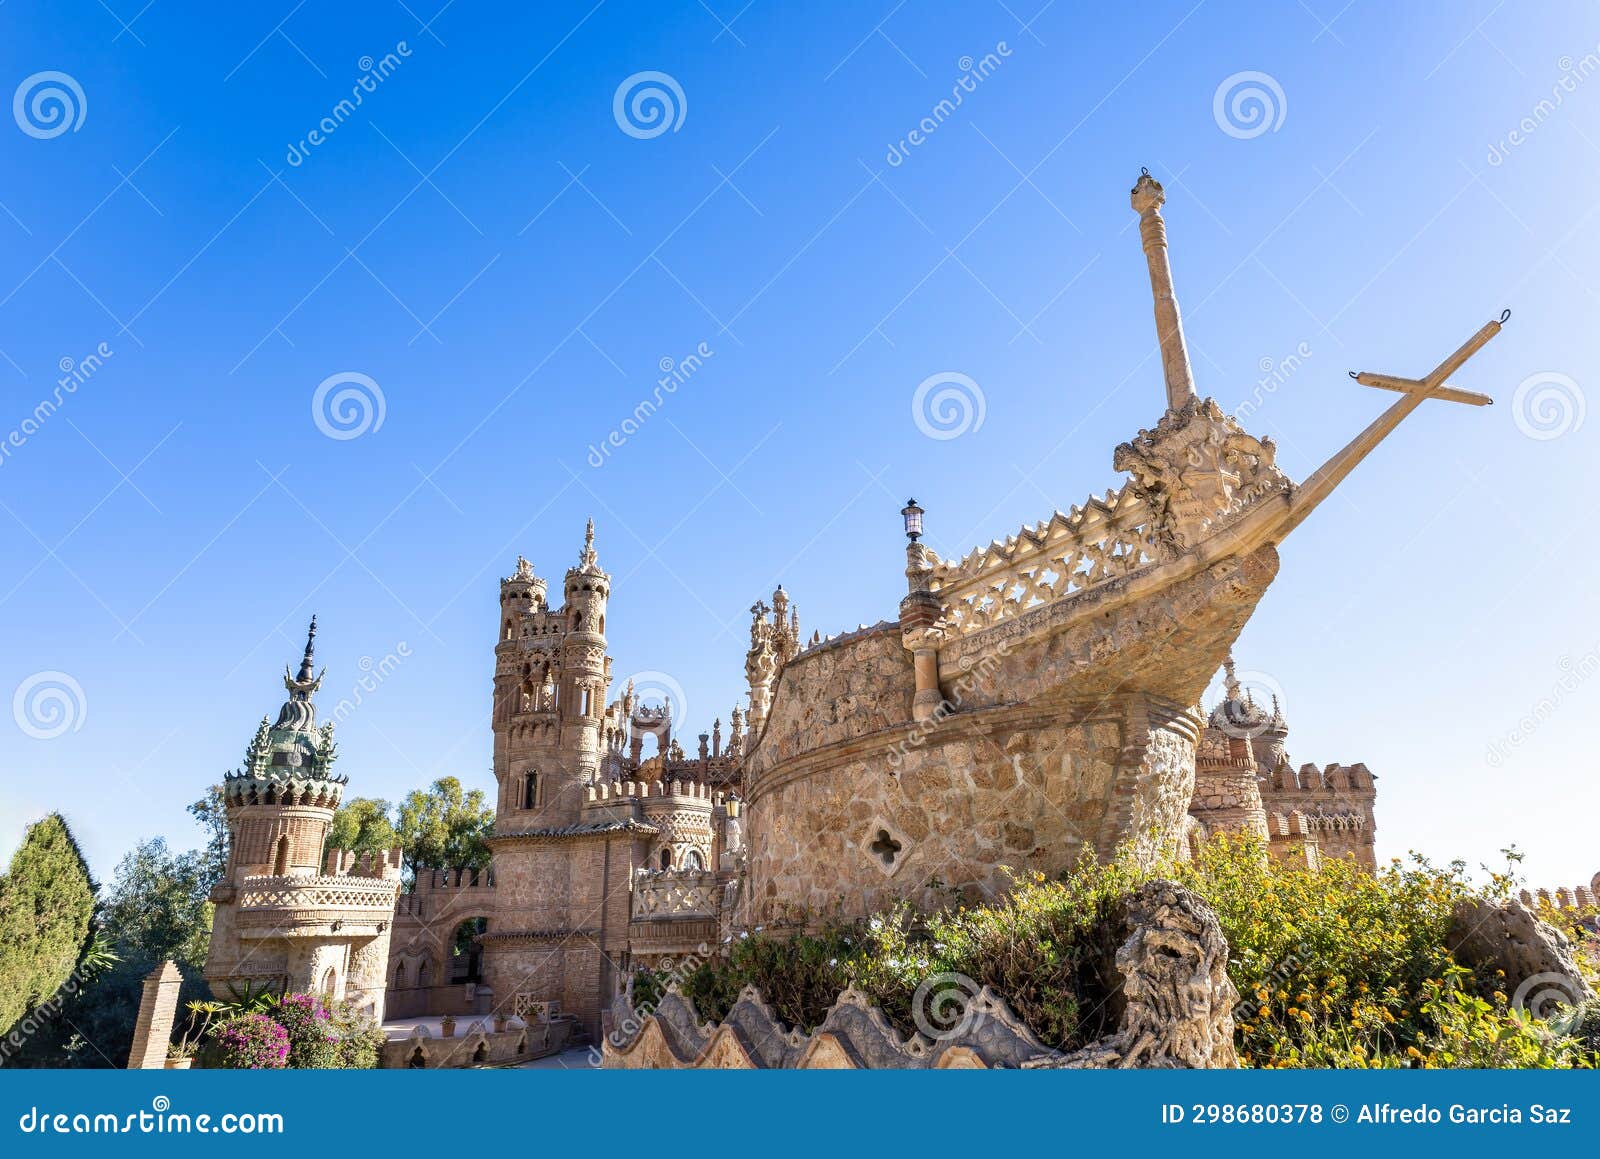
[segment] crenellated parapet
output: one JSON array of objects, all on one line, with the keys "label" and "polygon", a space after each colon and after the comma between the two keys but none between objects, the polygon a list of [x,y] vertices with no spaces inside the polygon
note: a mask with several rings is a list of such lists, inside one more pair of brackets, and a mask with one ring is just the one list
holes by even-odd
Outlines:
[{"label": "crenellated parapet", "polygon": [[945,604],[945,629],[957,635],[978,632],[1111,579],[1123,577],[1159,558],[1147,506],[1126,486],[1072,508],[1070,513],[1055,512],[1050,518],[972,551],[958,561],[934,562],[927,588]]},{"label": "crenellated parapet", "polygon": [[1519,894],[1523,903],[1535,909],[1548,908],[1577,914],[1588,913],[1593,914],[1600,905],[1600,873],[1596,873],[1588,884],[1570,888],[1523,890]]}]

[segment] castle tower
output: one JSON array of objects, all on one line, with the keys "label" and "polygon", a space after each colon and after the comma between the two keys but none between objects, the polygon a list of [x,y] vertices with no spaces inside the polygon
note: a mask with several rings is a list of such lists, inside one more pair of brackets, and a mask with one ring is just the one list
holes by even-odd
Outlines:
[{"label": "castle tower", "polygon": [[548,606],[545,583],[520,556],[516,573],[501,582],[493,709],[494,769],[500,791],[492,847],[497,898],[496,911],[480,941],[484,950],[483,972],[498,1011],[515,1014],[535,1003],[578,1016],[591,1033],[598,1033],[600,1011],[610,1004],[627,952],[629,885],[633,871],[644,863],[653,829],[635,818],[591,820],[583,815],[588,793],[605,769],[618,764],[631,704],[606,705],[611,676],[605,631],[611,580],[598,563],[593,522],[589,522],[577,564],[564,574],[561,607]]},{"label": "castle tower", "polygon": [[[601,753],[601,727],[610,680],[610,660],[606,654],[605,621],[611,578],[598,565],[594,542],[593,519],[587,522],[584,545],[577,565],[566,572],[564,587],[566,632],[562,640],[561,740],[571,766],[564,773],[575,791],[594,781]],[[579,805],[575,793],[570,805],[575,818]]]},{"label": "castle tower", "polygon": [[313,992],[357,999],[381,1022],[390,926],[401,873],[401,850],[395,849],[377,859],[329,849],[323,874],[324,844],[347,779],[331,772],[336,755],[332,723],[318,727],[312,698],[323,680],[313,664],[316,621],[312,619],[299,673],[283,672],[287,697],[274,723],[264,717],[246,752],[242,768],[225,776],[223,789],[229,832],[229,851],[224,880],[211,892],[215,910],[205,976],[216,995],[224,999],[263,986],[278,992]]},{"label": "castle tower", "polygon": [[1259,784],[1257,759],[1252,745],[1271,724],[1265,712],[1241,689],[1231,654],[1225,662],[1225,697],[1212,712],[1197,749],[1195,783],[1189,812],[1211,832],[1220,830],[1252,835],[1264,843],[1269,839],[1267,819]]}]

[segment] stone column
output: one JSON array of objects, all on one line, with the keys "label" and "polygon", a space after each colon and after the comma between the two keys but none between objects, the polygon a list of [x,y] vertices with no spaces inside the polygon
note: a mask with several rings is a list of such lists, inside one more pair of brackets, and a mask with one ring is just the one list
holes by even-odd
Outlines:
[{"label": "stone column", "polygon": [[1169,261],[1166,234],[1159,208],[1165,201],[1163,187],[1144,171],[1130,194],[1132,207],[1140,216],[1140,235],[1147,262],[1164,373],[1168,408],[1174,410],[1181,409],[1196,393]]},{"label": "stone column", "polygon": [[174,1023],[182,977],[173,961],[167,960],[145,978],[128,1069],[164,1069]]},{"label": "stone column", "polygon": [[908,544],[906,573],[909,591],[899,607],[902,645],[912,653],[915,690],[912,706],[912,718],[916,723],[932,719],[943,701],[938,672],[938,653],[944,634],[939,624],[945,610],[942,601],[929,588],[929,579],[933,570],[925,549],[917,541]]}]

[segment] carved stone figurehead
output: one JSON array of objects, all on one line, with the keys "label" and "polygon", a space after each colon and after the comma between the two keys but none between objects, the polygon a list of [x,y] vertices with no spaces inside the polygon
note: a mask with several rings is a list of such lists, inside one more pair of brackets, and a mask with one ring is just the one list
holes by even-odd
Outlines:
[{"label": "carved stone figurehead", "polygon": [[1293,483],[1276,465],[1273,441],[1253,438],[1213,400],[1192,398],[1179,409],[1168,411],[1153,430],[1141,430],[1136,438],[1115,448],[1113,468],[1130,473],[1132,490],[1149,506],[1159,540],[1173,554],[1181,553],[1227,525],[1264,499],[1289,490]]}]

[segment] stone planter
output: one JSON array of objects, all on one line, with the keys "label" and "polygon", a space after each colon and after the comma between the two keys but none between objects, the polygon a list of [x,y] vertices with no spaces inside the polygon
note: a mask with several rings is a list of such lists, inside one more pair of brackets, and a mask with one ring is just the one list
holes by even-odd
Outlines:
[{"label": "stone planter", "polygon": [[194,1060],[190,1057],[170,1057],[165,1060],[164,1069],[175,1070],[184,1070],[191,1069]]},{"label": "stone planter", "polygon": [[456,1026],[456,1019],[450,1015],[446,1015],[442,1018],[440,1033],[442,1038],[449,1038],[455,1036]]}]

